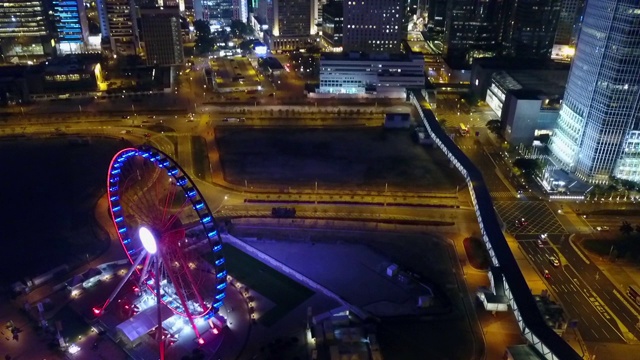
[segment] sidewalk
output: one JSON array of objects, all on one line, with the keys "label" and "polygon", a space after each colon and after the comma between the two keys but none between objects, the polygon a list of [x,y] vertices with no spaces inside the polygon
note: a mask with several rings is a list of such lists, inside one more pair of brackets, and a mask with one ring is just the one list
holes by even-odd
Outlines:
[{"label": "sidewalk", "polygon": [[[462,233],[448,235],[454,246],[458,260],[462,269],[466,287],[470,297],[471,303],[477,305],[468,311],[474,311],[482,329],[485,345],[485,359],[498,359],[503,357],[506,348],[513,345],[526,344],[526,340],[521,333],[514,314],[511,310],[504,312],[497,312],[493,314],[487,311],[479,305],[475,295],[479,287],[490,287],[488,275],[488,271],[475,269],[471,266],[464,248],[463,241],[466,236]],[[475,236],[475,234],[467,234],[470,236]]]}]

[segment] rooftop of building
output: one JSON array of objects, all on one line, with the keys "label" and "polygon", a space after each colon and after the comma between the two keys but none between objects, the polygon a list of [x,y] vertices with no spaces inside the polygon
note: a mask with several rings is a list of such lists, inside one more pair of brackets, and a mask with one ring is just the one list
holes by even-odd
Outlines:
[{"label": "rooftop of building", "polygon": [[320,60],[333,60],[335,61],[342,60],[367,61],[405,61],[409,62],[414,60],[410,54],[400,53],[376,53],[372,54],[361,52],[343,52],[339,53],[322,53],[320,56]]},{"label": "rooftop of building", "polygon": [[473,60],[472,67],[476,68],[477,67],[496,70],[570,70],[570,64],[561,62],[557,62],[549,60],[534,59],[503,57],[484,57],[482,58],[477,58]]},{"label": "rooftop of building", "polygon": [[262,63],[265,67],[266,66],[272,70],[283,70],[284,68],[280,61],[277,58],[273,57],[266,57],[261,59],[261,65]]},{"label": "rooftop of building", "polygon": [[523,70],[519,69],[515,70],[510,70],[497,71],[493,75],[493,79],[499,83],[499,85],[505,87],[505,90],[518,91],[517,93],[519,98],[537,98],[541,96],[545,98],[550,98],[563,97],[569,73],[569,69],[533,69]]},{"label": "rooftop of building", "polygon": [[100,63],[100,60],[89,57],[74,55],[66,55],[62,57],[51,58],[43,64],[41,64],[45,73],[54,73],[58,74],[65,73],[77,73],[82,71],[87,72],[93,71],[96,64]]}]

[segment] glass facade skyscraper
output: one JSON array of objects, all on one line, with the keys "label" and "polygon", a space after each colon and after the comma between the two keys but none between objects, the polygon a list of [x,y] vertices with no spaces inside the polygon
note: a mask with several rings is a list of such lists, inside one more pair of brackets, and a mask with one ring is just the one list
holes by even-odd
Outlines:
[{"label": "glass facade skyscraper", "polygon": [[559,118],[550,143],[550,148],[555,162],[584,180],[593,183],[607,183],[611,175],[638,181],[640,168],[639,94],[640,86],[640,5],[637,0],[589,0],[586,6],[583,22]]},{"label": "glass facade skyscraper", "polygon": [[52,0],[53,8],[54,20],[57,32],[58,41],[58,45],[62,52],[79,52],[83,50],[82,46],[85,42],[88,35],[88,27],[83,0]]}]

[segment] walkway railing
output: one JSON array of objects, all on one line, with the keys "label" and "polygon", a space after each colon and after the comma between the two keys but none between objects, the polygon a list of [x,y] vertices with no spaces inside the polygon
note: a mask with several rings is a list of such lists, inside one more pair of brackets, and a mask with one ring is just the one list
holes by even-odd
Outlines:
[{"label": "walkway railing", "polygon": [[546,324],[536,304],[529,287],[525,280],[502,232],[499,219],[495,211],[492,199],[482,177],[481,173],[441,127],[420,90],[409,90],[410,100],[418,112],[430,136],[464,177],[470,190],[472,200],[478,220],[483,240],[490,255],[493,265],[499,267],[502,271],[505,287],[505,291],[522,333],[527,339],[547,360],[576,360],[582,358],[563,339]]}]

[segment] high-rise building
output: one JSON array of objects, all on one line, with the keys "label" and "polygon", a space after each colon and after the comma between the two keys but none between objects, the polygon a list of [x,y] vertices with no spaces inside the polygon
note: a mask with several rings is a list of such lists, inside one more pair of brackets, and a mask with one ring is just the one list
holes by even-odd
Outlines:
[{"label": "high-rise building", "polygon": [[582,15],[584,8],[585,0],[562,0],[560,13],[556,35],[554,43],[560,45],[572,45],[576,42],[582,20]]},{"label": "high-rise building", "polygon": [[270,33],[266,40],[271,48],[275,50],[292,50],[306,46],[312,31],[312,26],[315,26],[314,12],[311,0],[261,0],[259,7],[259,14],[266,17]]},{"label": "high-rise building", "polygon": [[331,48],[334,51],[342,51],[343,29],[343,7],[342,0],[333,0],[323,6],[322,34],[322,38],[325,47]]},{"label": "high-rise building", "polygon": [[317,9],[315,23],[318,30],[321,30],[323,18],[323,10],[324,6],[330,1],[324,0],[317,0]]},{"label": "high-rise building", "polygon": [[4,56],[37,55],[52,55],[54,52],[54,44],[53,37],[55,30],[52,20],[49,14],[52,10],[50,7],[50,2],[46,0],[13,0],[9,1],[0,1],[0,46]]},{"label": "high-rise building", "polygon": [[135,13],[135,6],[133,0],[98,0],[97,5],[102,28],[102,33],[103,41],[108,42],[113,53],[119,55],[124,55],[137,54],[139,47],[138,28]]},{"label": "high-rise building", "polygon": [[[233,17],[233,0],[199,0],[199,4],[202,10],[202,19],[210,22],[214,27],[218,27],[220,28],[230,23]],[[195,15],[199,20],[198,14]]]},{"label": "high-rise building", "polygon": [[343,29],[343,47],[345,51],[360,51],[368,53],[384,52],[389,53],[397,53],[401,51],[401,42],[405,31],[403,28],[404,4],[404,0],[381,0],[351,1],[347,0],[343,2],[343,12],[344,16]]},{"label": "high-rise building", "polygon": [[88,28],[88,23],[83,0],[53,0],[53,12],[55,24],[57,32],[57,45],[59,54],[64,54],[79,53],[85,51],[85,44],[88,38],[89,33]]},{"label": "high-rise building", "polygon": [[592,0],[587,2],[582,25],[559,118],[549,145],[555,163],[590,183],[607,183],[611,176],[638,181],[640,176],[640,4],[635,0]]},{"label": "high-rise building", "polygon": [[444,28],[445,26],[446,15],[448,0],[428,0],[428,10],[427,8],[428,15],[428,19],[429,25],[433,25],[433,27],[438,28]]},{"label": "high-rise building", "polygon": [[146,61],[148,65],[178,65],[184,63],[184,55],[180,19],[180,15],[178,7],[172,8],[140,9],[142,35],[146,56]]},{"label": "high-rise building", "polygon": [[233,15],[232,20],[239,20],[245,23],[247,23],[248,17],[248,5],[247,0],[233,0]]},{"label": "high-rise building", "polygon": [[504,4],[504,27],[501,41],[504,53],[513,56],[525,58],[550,58],[556,34],[561,7],[561,0],[525,0],[511,1],[507,0]]},{"label": "high-rise building", "polygon": [[447,7],[445,25],[444,56],[449,66],[455,69],[461,69],[470,68],[473,58],[480,57],[494,56],[500,48],[504,17],[503,0],[450,0]]}]

